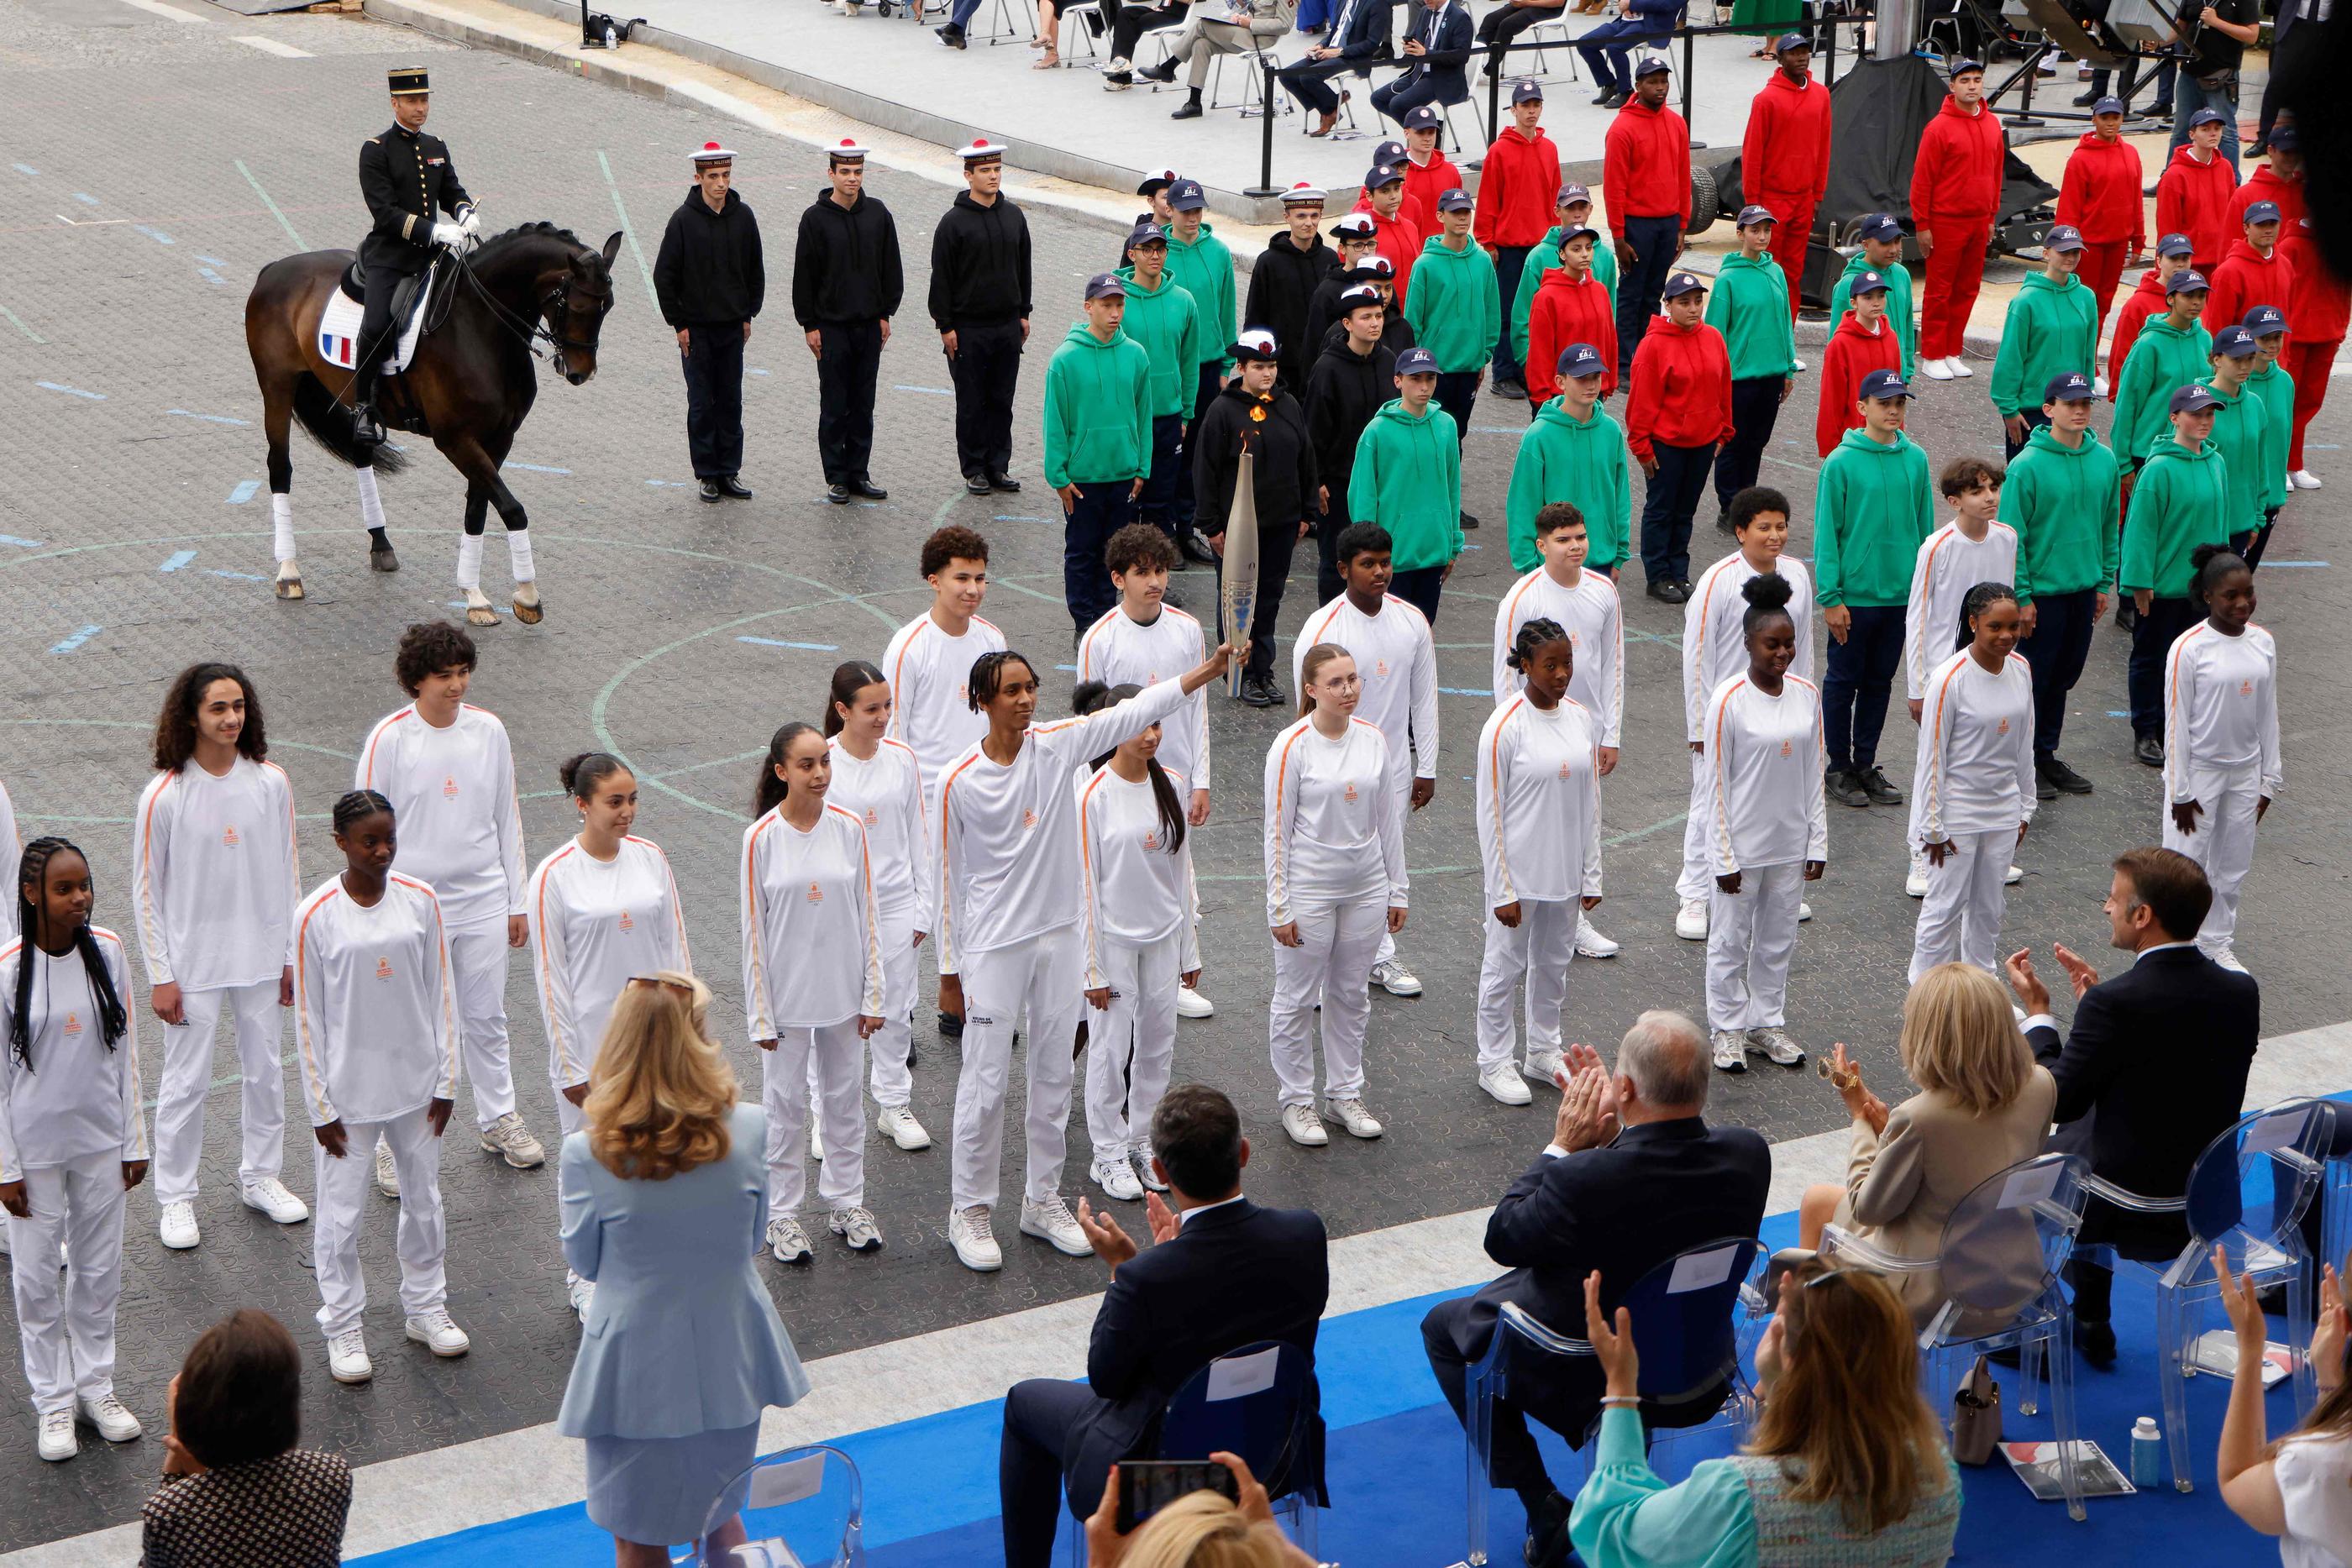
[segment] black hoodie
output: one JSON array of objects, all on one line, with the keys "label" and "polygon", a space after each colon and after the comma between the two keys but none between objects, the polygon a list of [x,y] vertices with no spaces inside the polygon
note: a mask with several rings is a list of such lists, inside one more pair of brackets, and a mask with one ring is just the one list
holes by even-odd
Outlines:
[{"label": "black hoodie", "polygon": [[1339,297],[1351,284],[1348,276],[1349,269],[1335,259],[1312,292],[1306,318],[1304,341],[1310,347],[1308,364],[1311,371],[1314,355],[1320,354],[1318,346],[1324,340],[1328,326],[1339,318]]},{"label": "black hoodie", "polygon": [[[1401,310],[1391,308],[1384,311],[1382,331],[1377,344],[1392,356],[1401,355],[1405,350],[1415,346],[1417,340],[1411,324]],[[1334,320],[1326,330],[1318,352],[1346,345],[1348,333],[1345,320]]]},{"label": "black hoodie", "polygon": [[1318,458],[1321,484],[1330,488],[1335,497],[1345,497],[1360,434],[1380,408],[1396,397],[1393,352],[1377,343],[1369,356],[1358,356],[1343,341],[1324,348],[1310,371],[1304,410],[1307,431]]},{"label": "black hoodie", "polygon": [[829,322],[869,322],[897,315],[904,297],[901,257],[894,220],[885,204],[861,193],[854,205],[845,209],[834,201],[829,189],[803,212],[799,226],[793,284],[793,312],[803,330]]},{"label": "black hoodie", "polygon": [[1300,406],[1290,393],[1278,388],[1263,400],[1245,391],[1238,375],[1200,413],[1192,442],[1200,528],[1206,534],[1222,533],[1231,507],[1244,433],[1251,433],[1255,443],[1255,497],[1261,529],[1318,517],[1318,465]]},{"label": "black hoodie", "polygon": [[1275,235],[1252,266],[1242,325],[1272,330],[1278,347],[1280,384],[1297,395],[1301,392],[1317,351],[1307,333],[1309,307],[1318,287],[1337,262],[1336,253],[1318,235],[1310,250],[1301,253],[1287,231]]},{"label": "black hoodie", "polygon": [[1031,245],[1025,219],[1020,209],[1003,195],[984,207],[967,191],[959,193],[934,231],[928,308],[939,330],[945,332],[964,325],[990,325],[1027,319],[1032,313]]},{"label": "black hoodie", "polygon": [[765,283],[762,248],[755,216],[738,193],[730,188],[721,208],[714,214],[696,185],[669,219],[654,266],[654,283],[663,319],[675,329],[748,321],[757,316],[762,307]]}]

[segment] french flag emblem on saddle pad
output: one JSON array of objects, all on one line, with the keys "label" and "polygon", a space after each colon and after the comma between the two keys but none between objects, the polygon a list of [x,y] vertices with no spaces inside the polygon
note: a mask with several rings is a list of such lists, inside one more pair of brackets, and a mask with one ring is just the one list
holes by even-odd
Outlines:
[{"label": "french flag emblem on saddle pad", "polygon": [[[321,315],[317,336],[318,352],[328,364],[348,371],[356,368],[359,335],[364,309],[363,302],[339,287],[330,298]],[[440,273],[437,262],[416,293],[400,333],[395,352],[386,358],[380,368],[387,373],[404,370],[412,361],[426,312],[417,306],[430,298]]]}]

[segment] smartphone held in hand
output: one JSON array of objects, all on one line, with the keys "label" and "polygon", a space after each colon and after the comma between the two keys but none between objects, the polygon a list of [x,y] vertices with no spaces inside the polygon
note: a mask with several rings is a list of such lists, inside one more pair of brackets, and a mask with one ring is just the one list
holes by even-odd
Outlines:
[{"label": "smartphone held in hand", "polygon": [[1211,1490],[1238,1503],[1240,1488],[1234,1472],[1222,1464],[1203,1459],[1189,1461],[1121,1461],[1118,1465],[1118,1532],[1129,1534],[1161,1508],[1196,1491]]}]

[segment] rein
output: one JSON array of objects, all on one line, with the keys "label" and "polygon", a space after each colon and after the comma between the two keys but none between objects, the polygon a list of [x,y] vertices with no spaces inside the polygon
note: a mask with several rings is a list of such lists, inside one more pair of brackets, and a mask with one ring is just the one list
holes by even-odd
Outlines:
[{"label": "rein", "polygon": [[[559,283],[539,300],[539,319],[525,319],[497,298],[480,280],[467,257],[452,252],[457,272],[489,309],[495,321],[520,342],[534,359],[552,360],[552,354],[543,353],[539,345],[543,342],[556,351],[592,351],[596,346],[593,342],[561,335],[545,324],[545,319],[571,303],[572,285],[568,279]],[[601,295],[583,291],[579,297],[608,307],[613,297],[609,288]]]}]

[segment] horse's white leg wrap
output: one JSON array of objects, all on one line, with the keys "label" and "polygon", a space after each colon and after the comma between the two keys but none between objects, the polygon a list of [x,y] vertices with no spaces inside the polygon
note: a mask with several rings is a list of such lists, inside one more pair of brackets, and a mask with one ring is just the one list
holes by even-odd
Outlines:
[{"label": "horse's white leg wrap", "polygon": [[458,587],[470,592],[478,592],[484,538],[480,535],[460,534],[458,562],[456,580]]},{"label": "horse's white leg wrap", "polygon": [[271,507],[273,528],[273,548],[275,559],[281,563],[293,559],[296,555],[290,496],[282,492],[271,495]]},{"label": "horse's white leg wrap", "polygon": [[385,517],[380,497],[376,474],[370,466],[354,469],[364,528],[373,530],[385,527]]},{"label": "horse's white leg wrap", "polygon": [[530,583],[535,580],[533,548],[528,528],[509,530],[506,534],[513,580],[519,585]]}]

